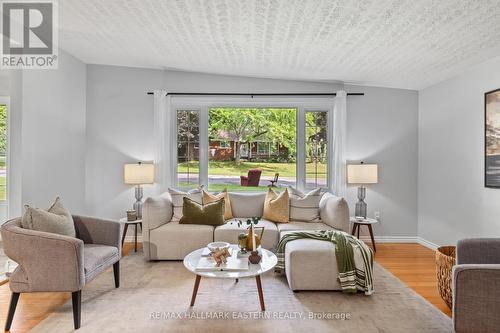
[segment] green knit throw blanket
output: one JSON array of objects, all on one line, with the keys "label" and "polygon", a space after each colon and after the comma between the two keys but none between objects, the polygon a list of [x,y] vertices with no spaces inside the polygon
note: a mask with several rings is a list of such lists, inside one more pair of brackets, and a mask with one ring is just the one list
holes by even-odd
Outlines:
[{"label": "green knit throw blanket", "polygon": [[355,293],[359,290],[365,292],[366,296],[373,294],[373,252],[365,243],[345,232],[334,230],[323,230],[321,231],[299,231],[287,233],[281,238],[277,248],[277,254],[278,262],[276,268],[277,271],[284,272],[285,266],[285,247],[288,242],[299,239],[312,239],[325,241],[329,241],[335,244],[335,254],[339,273],[338,278],[343,292],[350,293]]}]

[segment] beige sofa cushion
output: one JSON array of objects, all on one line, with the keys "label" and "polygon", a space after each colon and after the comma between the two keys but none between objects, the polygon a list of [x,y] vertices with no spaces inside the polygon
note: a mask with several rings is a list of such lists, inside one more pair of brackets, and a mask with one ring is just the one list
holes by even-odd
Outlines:
[{"label": "beige sofa cushion", "polygon": [[149,238],[150,256],[152,260],[183,260],[186,255],[195,250],[206,246],[208,243],[213,242],[214,228],[213,226],[205,225],[200,225],[180,224],[176,221],[172,221],[153,230],[150,230],[150,234]]},{"label": "beige sofa cushion", "polygon": [[320,216],[323,223],[327,224],[336,229],[344,231],[349,232],[349,209],[347,203],[344,198],[336,196],[330,193],[325,193],[322,198],[320,202]]},{"label": "beige sofa cushion", "polygon": [[143,221],[144,227],[150,229],[154,229],[168,222],[172,219],[173,215],[173,206],[171,200],[171,196],[167,192],[158,197],[148,197],[145,201],[143,211]]},{"label": "beige sofa cushion", "polygon": [[289,187],[290,195],[290,221],[318,222],[320,221],[319,208],[319,204],[321,199],[323,195],[320,188],[315,189],[307,193],[304,193],[292,187]]},{"label": "beige sofa cushion", "polygon": [[178,221],[182,218],[183,201],[183,197],[187,197],[196,202],[202,205],[202,194],[201,190],[192,190],[188,192],[184,192],[173,188],[169,188],[168,193],[170,194],[173,208],[173,212],[172,221]]},{"label": "beige sofa cushion", "polygon": [[252,217],[263,216],[264,201],[266,196],[266,192],[250,193],[242,193],[230,192],[229,194],[233,216],[236,218],[243,218]]},{"label": "beige sofa cushion", "polygon": [[269,188],[266,196],[264,205],[263,218],[267,219],[274,222],[281,223],[287,223],[289,220],[289,196],[287,187],[283,192],[278,194]]},{"label": "beige sofa cushion", "polygon": [[[237,243],[238,239],[238,235],[241,233],[246,233],[248,227],[245,222],[248,218],[240,218],[243,222],[242,226],[238,228],[237,219],[228,220],[224,225],[216,227],[214,231],[214,241],[223,241],[231,243]],[[271,250],[275,249],[277,245],[279,238],[278,233],[278,229],[275,223],[262,218],[256,226],[257,227],[264,227],[264,231],[263,236],[261,242],[261,246],[266,249]],[[255,233],[258,233],[257,229]]]},{"label": "beige sofa cushion", "polygon": [[338,280],[338,269],[334,250],[335,246],[333,242],[309,239],[299,239],[287,243],[285,250],[285,271],[288,283],[292,290],[342,290]]},{"label": "beige sofa cushion", "polygon": [[280,234],[280,237],[283,237],[284,232],[296,231],[317,230],[329,230],[333,229],[332,227],[326,224],[319,222],[306,222],[290,221],[292,222],[281,224],[277,224],[277,227]]},{"label": "beige sofa cushion", "polygon": [[26,211],[23,216],[21,223],[23,228],[69,236],[76,237],[76,233],[73,219],[70,213],[63,205],[59,197],[57,197],[52,205],[46,210],[38,208],[34,208],[26,204]]}]

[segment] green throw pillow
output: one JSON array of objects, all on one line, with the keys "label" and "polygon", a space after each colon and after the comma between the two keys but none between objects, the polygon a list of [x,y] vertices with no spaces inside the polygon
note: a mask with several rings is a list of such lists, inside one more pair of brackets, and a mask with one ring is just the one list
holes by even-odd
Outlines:
[{"label": "green throw pillow", "polygon": [[182,208],[183,215],[178,224],[192,224],[209,225],[216,226],[223,225],[225,221],[224,219],[225,205],[223,198],[214,202],[203,205],[196,202],[192,200],[185,196],[183,199],[183,210]]}]

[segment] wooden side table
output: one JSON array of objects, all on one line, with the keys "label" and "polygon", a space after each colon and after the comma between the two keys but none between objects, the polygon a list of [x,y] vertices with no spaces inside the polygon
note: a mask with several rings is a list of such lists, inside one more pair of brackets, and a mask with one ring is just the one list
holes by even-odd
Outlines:
[{"label": "wooden side table", "polygon": [[126,235],[129,225],[131,225],[135,226],[134,235],[134,249],[136,253],[137,251],[137,230],[139,225],[142,233],[142,219],[138,219],[133,221],[128,221],[126,217],[125,218],[121,218],[119,221],[124,224],[124,229],[121,244],[123,248],[123,246]]},{"label": "wooden side table", "polygon": [[350,222],[353,223],[352,233],[350,233],[354,236],[355,234],[358,239],[359,239],[360,231],[360,227],[364,225],[368,227],[369,232],[371,239],[371,241],[374,252],[376,252],[376,247],[374,239],[373,231],[372,226],[373,225],[378,223],[378,220],[369,218],[362,219],[358,219],[354,217],[350,217]]}]

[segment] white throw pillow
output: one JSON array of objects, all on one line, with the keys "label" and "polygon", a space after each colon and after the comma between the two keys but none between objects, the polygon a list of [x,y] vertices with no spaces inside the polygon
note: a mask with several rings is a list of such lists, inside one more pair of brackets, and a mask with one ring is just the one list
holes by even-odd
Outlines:
[{"label": "white throw pillow", "polygon": [[305,194],[298,190],[292,187],[289,187],[290,199],[290,221],[315,222],[320,222],[319,205],[320,201],[323,195],[320,188],[315,189]]},{"label": "white throw pillow", "polygon": [[172,188],[168,188],[168,191],[172,199],[173,208],[173,212],[172,221],[179,221],[183,215],[182,213],[183,207],[183,198],[186,197],[202,205],[202,192],[200,189],[196,189],[185,192]]}]

